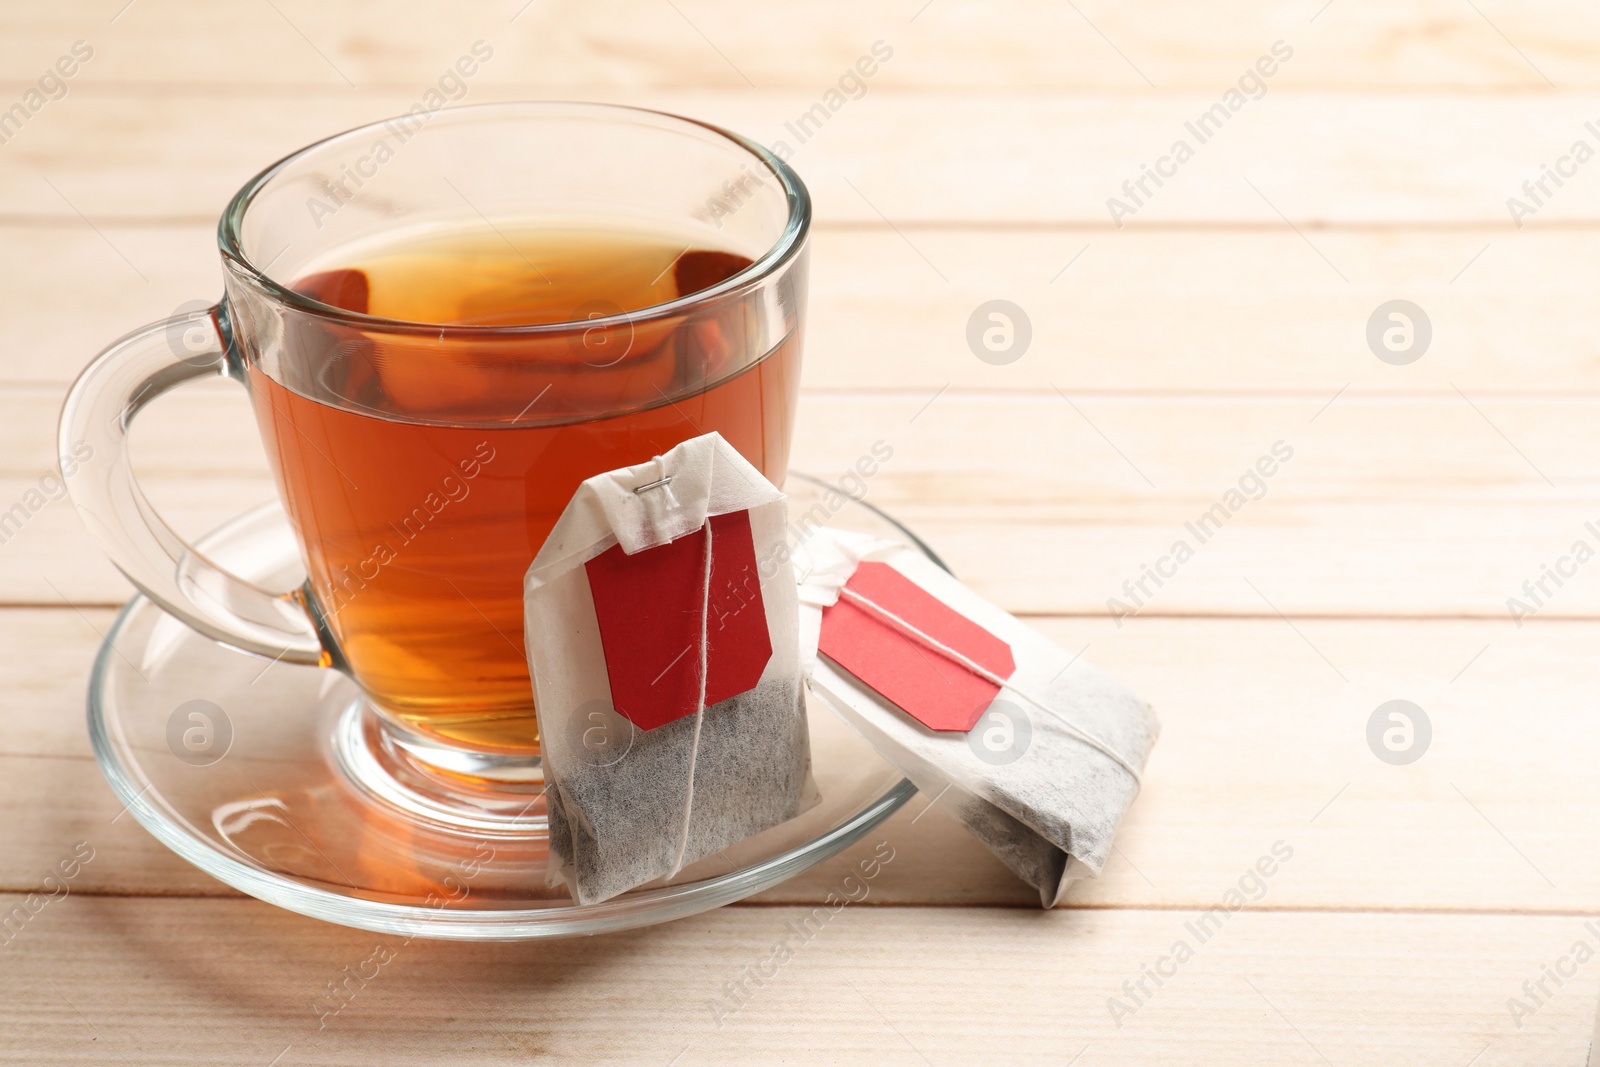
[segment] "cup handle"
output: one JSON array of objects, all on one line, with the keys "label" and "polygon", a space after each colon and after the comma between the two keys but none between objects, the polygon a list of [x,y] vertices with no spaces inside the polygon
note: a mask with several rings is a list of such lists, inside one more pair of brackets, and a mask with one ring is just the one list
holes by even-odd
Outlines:
[{"label": "cup handle", "polygon": [[258,655],[297,664],[328,664],[311,616],[297,594],[274,593],[224,571],[183,541],[156,513],[136,481],[127,455],[128,429],[135,416],[155,398],[190,380],[221,376],[244,381],[229,364],[229,328],[221,305],[159,321],[126,335],[102,351],[81,374],[68,393],[59,426],[58,445],[63,464],[76,467],[66,480],[72,502],[90,533],[122,573],[150,600],[196,631],[219,642]]}]

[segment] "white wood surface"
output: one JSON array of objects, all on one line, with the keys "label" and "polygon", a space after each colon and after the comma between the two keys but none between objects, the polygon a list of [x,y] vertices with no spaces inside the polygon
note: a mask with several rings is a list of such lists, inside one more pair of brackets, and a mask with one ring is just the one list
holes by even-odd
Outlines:
[{"label": "white wood surface", "polygon": [[[1596,975],[1582,970],[1517,1028],[1504,1002],[1587,933],[1579,917],[1242,912],[1117,1028],[1106,1002],[1187,934],[1188,912],[847,907],[718,1029],[708,1002],[762,957],[806,908],[738,907],[641,933],[547,945],[479,946],[386,939],[263,909],[253,902],[75,896],[49,906],[13,945],[0,985],[10,1007],[0,1029],[19,1065],[53,1058],[96,1063],[215,1064],[442,1064],[561,1062],[685,1063],[824,1062],[924,1065],[928,1062],[1133,1065],[1172,1063],[1396,1065],[1581,1063],[1593,1015]],[[322,1030],[310,1002],[382,944],[396,955]]]},{"label": "white wood surface", "polygon": [[[883,92],[846,103],[790,160],[808,181],[821,225],[883,226],[885,217],[906,232],[938,223],[1025,230],[1062,229],[1108,235],[1142,227],[1286,230],[1285,217],[1312,236],[1323,226],[1449,231],[1446,248],[1459,250],[1447,280],[1492,236],[1510,239],[1539,227],[1590,225],[1600,203],[1600,185],[1574,177],[1518,230],[1505,203],[1570,148],[1600,114],[1600,93],[1573,89],[1502,94],[1458,90],[1421,93],[1295,91],[1288,84],[1246,104],[1118,231],[1105,202],[1185,135],[1184,124],[1218,102],[1237,76],[1229,72],[1207,89],[1124,94],[992,93],[946,89]],[[406,111],[431,82],[414,87],[238,90],[82,83],[42,110],[7,144],[0,186],[7,221],[105,222],[178,221],[210,224],[236,189],[270,162],[324,135]],[[833,84],[829,75],[808,89],[684,90],[583,89],[583,97],[693,114],[771,144]],[[485,82],[470,89],[462,104],[551,94]],[[436,47],[442,70],[470,41]],[[1329,268],[1329,287],[1346,284]],[[1068,243],[1062,263],[1081,245]]]},{"label": "white wood surface", "polygon": [[[878,881],[719,1029],[707,1003],[844,876],[848,854],[744,905],[652,930],[565,944],[478,947],[415,941],[323,1029],[309,1002],[383,938],[311,922],[243,897],[187,866],[118,812],[89,752],[81,706],[90,658],[129,587],[100,557],[65,502],[47,503],[0,550],[0,912],[22,900],[79,839],[97,850],[67,899],[48,904],[0,953],[0,1063],[234,1064],[579,1062],[1578,1065],[1593,1031],[1600,962],[1588,961],[1536,1006],[1522,987],[1571,951],[1599,906],[1599,565],[1581,570],[1520,628],[1505,603],[1600,522],[1600,346],[1593,337],[1600,161],[1588,162],[1518,229],[1505,202],[1581,138],[1600,148],[1600,18],[1581,5],[1506,0],[1220,4],[937,0],[887,4],[493,0],[405,10],[364,0],[196,5],[160,0],[76,0],[0,11],[0,112],[78,39],[96,55],[0,152],[0,512],[26,497],[52,463],[55,414],[67,384],[94,351],[125,331],[220,290],[213,221],[233,189],[262,166],[314,138],[406,108],[477,38],[496,48],[465,101],[567,96],[687,112],[771,142],[878,39],[896,54],[794,159],[818,202],[798,468],[833,476],[880,438],[896,449],[869,496],[913,523],[973,585],[1126,680],[1158,705],[1165,730],[1107,873],[1052,913],[921,797],[880,830],[897,854]],[[162,400],[137,430],[135,457],[153,499],[192,535],[271,495],[259,447],[235,388],[218,382]],[[1134,617],[1116,626],[1105,605],[1280,438],[1296,457]],[[1121,230],[1105,203],[1280,38],[1296,54]],[[1295,850],[1265,891],[1118,1027],[1107,1006],[1278,840]],[[975,360],[962,336],[973,307],[997,296],[1022,305],[1035,328],[1032,349],[1009,367]],[[1380,363],[1365,346],[1366,317],[1391,298],[1416,300],[1435,327],[1431,351],[1410,367]],[[1417,764],[1389,767],[1366,748],[1367,717],[1395,697],[1427,710],[1435,738]]]},{"label": "white wood surface", "polygon": [[[1314,233],[1315,244],[1351,278],[1348,286],[1287,226],[1229,232],[1130,228],[1114,233],[939,227],[907,230],[913,241],[950,279],[943,283],[901,238],[880,225],[875,228],[821,228],[814,234],[805,387],[811,391],[1049,391],[1052,383],[1070,392],[1168,392],[1196,395],[1275,393],[1303,396],[1317,408],[1336,392],[1456,396],[1455,391],[1563,398],[1600,392],[1600,344],[1573,310],[1600,288],[1600,268],[1587,253],[1596,238],[1591,229],[1531,224],[1519,233],[1338,228]],[[100,223],[104,238],[81,222],[0,224],[0,240],[28,270],[16,272],[8,295],[31,313],[0,322],[0,382],[65,383],[108,339],[103,325],[140,324],[222,291],[213,220],[164,226]],[[1427,358],[1408,367],[1373,360],[1364,340],[1365,321],[1379,303],[1398,296],[1416,301],[1429,313],[1435,335]],[[1031,348],[1013,365],[995,366],[975,360],[963,341],[966,318],[978,304],[998,295],[1023,306],[1035,331]],[[83,315],[84,289],[93,293],[96,315]],[[69,271],[79,287],[59,284]]]},{"label": "white wood surface", "polygon": [[1324,11],[1322,2],[1266,4],[1235,0],[1198,7],[1172,0],[1123,7],[1101,0],[1064,5],[1038,0],[990,5],[949,0],[862,4],[834,0],[798,7],[755,7],[724,0],[675,0],[674,5],[473,0],[396,16],[391,6],[371,0],[334,5],[285,0],[235,11],[168,0],[139,0],[138,10],[120,11],[126,0],[72,0],[10,17],[0,57],[7,79],[26,80],[76,38],[106,45],[83,75],[84,83],[320,88],[415,84],[441,69],[457,42],[483,37],[501,49],[485,80],[530,89],[803,87],[827,83],[879,37],[902,49],[880,77],[900,89],[1025,90],[1110,94],[1178,86],[1205,88],[1234,79],[1278,38],[1301,50],[1295,61],[1304,87],[1523,91],[1549,88],[1542,74],[1564,87],[1596,85],[1588,50],[1600,41],[1600,26],[1587,8],[1548,0],[1527,4],[1483,0],[1474,6],[1431,0]]}]

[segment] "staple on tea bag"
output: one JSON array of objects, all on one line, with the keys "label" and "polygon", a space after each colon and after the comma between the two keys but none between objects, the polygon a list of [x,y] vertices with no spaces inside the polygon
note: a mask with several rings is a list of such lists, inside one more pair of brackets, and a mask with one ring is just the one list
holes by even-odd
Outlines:
[{"label": "staple on tea bag", "polygon": [[1107,859],[1117,823],[1139,790],[1142,770],[1159,728],[1148,705],[1109,677],[1038,634],[908,548],[843,531],[819,530],[795,554],[800,584],[802,650],[811,689],[936,803],[945,807],[1006,865],[1039,891],[1043,906],[1056,905],[1073,879],[1098,875]]},{"label": "staple on tea bag", "polygon": [[688,864],[793,817],[815,802],[798,654],[796,591],[787,561],[785,498],[715,432],[684,443],[650,462],[600,475],[580,486],[528,572],[525,588],[526,638],[540,726],[551,834],[550,884],[566,883],[580,903],[594,903],[655,879],[674,876]]}]

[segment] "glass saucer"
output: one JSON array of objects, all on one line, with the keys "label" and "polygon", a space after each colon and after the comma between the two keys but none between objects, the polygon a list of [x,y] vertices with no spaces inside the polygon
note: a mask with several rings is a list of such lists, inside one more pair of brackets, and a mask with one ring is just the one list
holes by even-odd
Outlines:
[{"label": "glass saucer", "polygon": [[[508,941],[593,934],[648,925],[699,913],[758,893],[845,849],[898,809],[916,790],[832,713],[808,701],[814,770],[823,801],[805,814],[687,868],[668,884],[654,883],[603,903],[579,907],[562,888],[546,887],[547,844],[541,819],[507,819],[488,796],[481,821],[430,817],[425,808],[365,784],[351,760],[359,756],[366,712],[356,685],[337,671],[272,662],[223,646],[186,628],[139,595],[120,613],[93,665],[87,719],[98,762],[120,801],[157,839],[203,871],[250,896],[314,918],[377,932],[446,939]],[[197,546],[209,559],[266,589],[287,590],[304,580],[298,550],[277,503],[255,509],[214,531]],[[905,541],[938,558],[894,519],[812,478],[792,473],[788,485],[792,523],[808,514],[829,524]]]}]

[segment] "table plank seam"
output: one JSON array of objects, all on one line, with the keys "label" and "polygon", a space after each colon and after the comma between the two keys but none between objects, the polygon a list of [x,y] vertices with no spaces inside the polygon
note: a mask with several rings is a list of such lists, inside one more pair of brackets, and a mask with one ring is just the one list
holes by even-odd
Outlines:
[{"label": "table plank seam", "polygon": [[[1413,905],[1389,907],[1366,905],[1277,905],[1252,903],[1239,911],[1274,915],[1403,916],[1433,917],[1438,916],[1532,918],[1593,918],[1595,911],[1576,908],[1519,908],[1499,906],[1474,907]],[[1034,902],[1003,903],[884,901],[860,900],[858,907],[886,910],[976,910],[1041,913],[1046,911],[1069,912],[1185,913],[1210,911],[1218,906],[1217,901],[1208,899],[1189,903],[1066,902],[1052,909],[1042,909]],[[74,897],[159,901],[180,900],[232,900],[264,903],[249,895],[220,884],[215,892],[184,890],[169,892],[82,888],[71,891]],[[723,906],[750,910],[816,907],[824,904],[821,898],[814,900],[743,900]],[[0,886],[0,896],[23,896],[40,891],[37,887],[25,886],[16,888]]]},{"label": "table plank seam", "polygon": [[[1193,612],[1153,608],[1138,611],[1138,618],[1204,622],[1275,621],[1285,617],[1296,620],[1338,622],[1413,622],[1422,623],[1507,621],[1506,611],[1464,612],[1407,612],[1385,613],[1366,611],[1344,613],[1323,611],[1315,612],[1286,611],[1282,615],[1268,612],[1242,611],[1237,612],[1219,611]],[[76,601],[36,602],[0,600],[0,613],[12,611],[121,610],[127,602]],[[1030,620],[1109,619],[1112,613],[1104,611],[1034,611],[1020,609],[1010,612],[1017,617]],[[1536,619],[1527,620],[1526,625],[1563,624],[1591,624],[1600,621],[1600,614],[1568,613],[1541,611]]]},{"label": "table plank seam", "polygon": [[[1286,229],[1281,221],[1242,219],[1153,220],[1127,223],[1120,227],[1108,222],[1073,220],[973,219],[897,219],[893,228],[873,219],[813,219],[811,230],[823,232],[861,232],[891,234],[896,230],[924,233],[1048,233],[1106,235],[1129,234],[1282,234]],[[1520,232],[1514,225],[1498,219],[1391,220],[1387,219],[1333,220],[1310,218],[1295,220],[1298,228],[1322,233],[1429,234],[1458,234],[1489,233],[1510,236]],[[107,229],[213,228],[216,223],[215,213],[201,214],[91,215],[95,225]],[[83,216],[50,212],[0,212],[0,227],[82,229]],[[1600,229],[1600,218],[1563,217],[1524,223],[1523,230],[1535,231],[1588,232]]]}]

